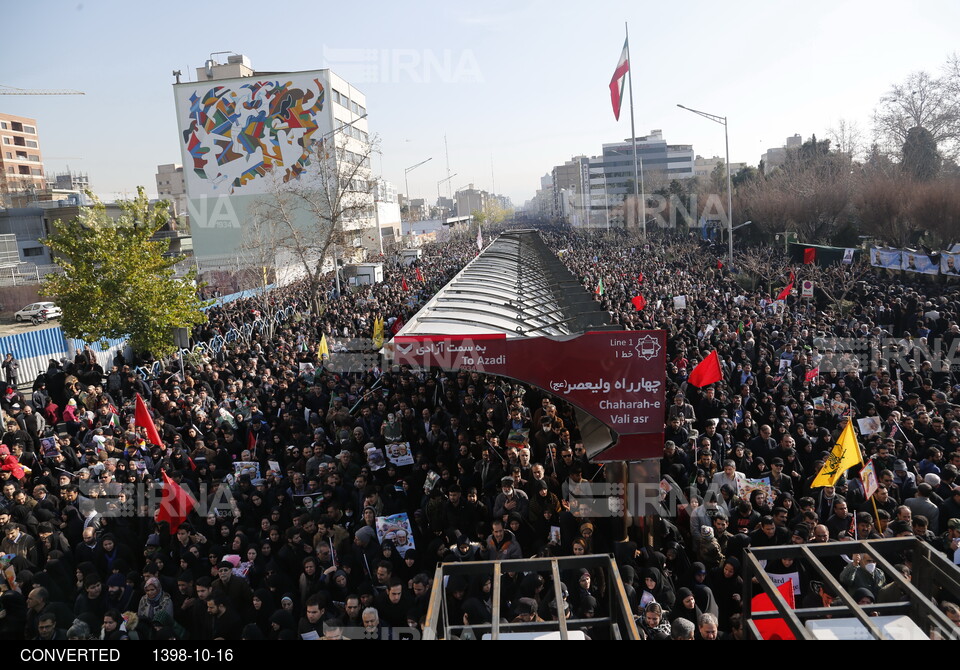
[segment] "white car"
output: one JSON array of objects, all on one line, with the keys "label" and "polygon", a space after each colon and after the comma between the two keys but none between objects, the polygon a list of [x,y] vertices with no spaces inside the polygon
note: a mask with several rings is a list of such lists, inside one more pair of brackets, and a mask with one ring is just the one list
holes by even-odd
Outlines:
[{"label": "white car", "polygon": [[28,320],[35,315],[39,314],[41,310],[46,310],[48,319],[58,318],[62,316],[62,310],[54,302],[39,302],[28,305],[15,313],[15,321],[20,322]]}]

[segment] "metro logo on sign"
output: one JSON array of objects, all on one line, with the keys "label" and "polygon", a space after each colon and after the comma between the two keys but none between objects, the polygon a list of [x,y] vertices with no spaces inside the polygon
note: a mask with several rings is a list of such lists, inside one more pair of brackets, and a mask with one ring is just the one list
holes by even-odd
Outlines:
[{"label": "metro logo on sign", "polygon": [[502,376],[533,384],[567,401],[594,416],[619,435],[621,440],[609,451],[618,453],[618,460],[632,460],[659,456],[662,449],[663,418],[665,391],[665,363],[666,337],[664,331],[603,331],[559,338],[541,337],[507,339],[504,334],[464,336],[397,336],[392,342],[394,363],[421,367],[437,367],[447,370],[466,370]]}]

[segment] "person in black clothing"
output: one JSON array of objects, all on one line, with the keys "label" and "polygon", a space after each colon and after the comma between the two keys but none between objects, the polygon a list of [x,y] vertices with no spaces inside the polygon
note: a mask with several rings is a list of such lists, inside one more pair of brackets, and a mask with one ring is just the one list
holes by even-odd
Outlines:
[{"label": "person in black clothing", "polygon": [[243,625],[240,616],[229,606],[227,598],[221,593],[212,593],[206,601],[208,615],[212,620],[212,639],[229,641],[240,639]]}]

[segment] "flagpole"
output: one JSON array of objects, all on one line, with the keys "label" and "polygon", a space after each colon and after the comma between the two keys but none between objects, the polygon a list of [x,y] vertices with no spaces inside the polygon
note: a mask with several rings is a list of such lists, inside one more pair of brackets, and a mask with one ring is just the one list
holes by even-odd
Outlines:
[{"label": "flagpole", "polygon": [[[632,89],[632,67],[630,56],[628,25],[625,21],[628,70],[627,69],[630,100],[631,138],[633,147],[634,167],[635,178],[634,183],[635,197],[640,201],[639,184],[640,179],[638,165],[636,137],[634,119],[634,109]],[[642,228],[644,240],[646,238],[645,202],[641,202],[642,212]]]}]

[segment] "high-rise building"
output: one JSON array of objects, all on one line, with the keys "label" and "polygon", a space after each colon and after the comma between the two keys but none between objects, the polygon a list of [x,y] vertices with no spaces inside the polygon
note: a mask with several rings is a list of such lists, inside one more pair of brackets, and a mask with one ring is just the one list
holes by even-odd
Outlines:
[{"label": "high-rise building", "polygon": [[36,193],[46,190],[46,181],[37,128],[36,119],[5,114],[0,114],[0,201],[17,206],[25,206],[28,201],[36,199]]},{"label": "high-rise building", "polygon": [[344,196],[338,205],[349,204],[348,215],[341,218],[337,255],[348,260],[361,256],[366,229],[376,229],[376,216],[371,185],[366,100],[362,93],[328,69],[280,73],[256,73],[246,57],[233,54],[224,65],[212,60],[197,70],[197,81],[174,84],[186,200],[195,254],[201,267],[234,267],[253,222],[285,193],[295,189],[313,201],[290,211],[292,225],[309,236],[322,227],[317,218],[330,215],[321,192],[332,187]]},{"label": "high-rise building", "polygon": [[793,136],[786,138],[784,146],[770,148],[762,155],[761,160],[764,174],[768,174],[774,169],[781,166],[785,162],[788,149],[797,149],[801,147],[803,143],[802,136],[798,134],[793,135]]},{"label": "high-rise building", "polygon": [[186,199],[187,195],[183,167],[179,164],[164,164],[157,167],[156,179],[157,189],[159,199],[170,201],[174,215],[178,219],[187,215]]},{"label": "high-rise building", "polygon": [[[614,211],[625,199],[634,194],[635,173],[633,143],[629,138],[621,142],[602,145],[603,151],[601,156],[591,158],[589,162],[590,206],[592,211],[588,219],[593,226],[605,224],[605,210]],[[642,173],[640,185],[645,193],[651,193],[656,189],[666,187],[673,179],[682,180],[694,177],[695,154],[692,145],[670,145],[663,139],[662,130],[652,130],[648,136],[636,138],[637,154],[637,173]],[[620,225],[620,213],[610,220],[612,225]]]}]

